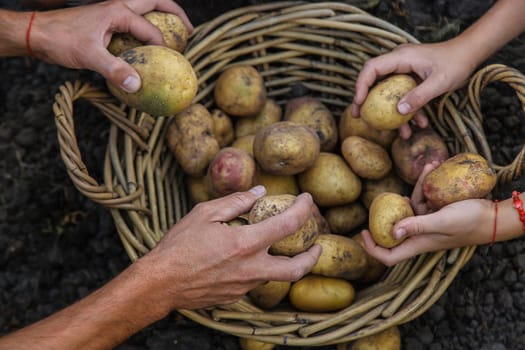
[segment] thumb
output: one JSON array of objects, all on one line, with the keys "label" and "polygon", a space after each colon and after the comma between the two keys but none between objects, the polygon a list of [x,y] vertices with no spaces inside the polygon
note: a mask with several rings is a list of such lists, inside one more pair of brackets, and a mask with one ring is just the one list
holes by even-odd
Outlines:
[{"label": "thumb", "polygon": [[137,92],[141,86],[141,80],[140,76],[132,66],[123,59],[119,57],[116,57],[104,48],[97,48],[95,53],[88,58],[89,61],[86,64],[86,68],[90,69],[99,73],[108,81],[114,85],[129,93]]},{"label": "thumb", "polygon": [[432,79],[434,78],[430,77],[424,81],[403,96],[398,103],[397,108],[400,114],[405,114],[418,111],[420,109],[431,100],[445,91],[437,79]]},{"label": "thumb", "polygon": [[[401,220],[395,224],[392,230],[393,237],[397,240],[404,239],[413,236],[429,233],[428,227],[435,227],[436,223],[431,220],[432,214],[426,215],[421,215],[405,218]],[[433,226],[429,226],[431,221]]]}]

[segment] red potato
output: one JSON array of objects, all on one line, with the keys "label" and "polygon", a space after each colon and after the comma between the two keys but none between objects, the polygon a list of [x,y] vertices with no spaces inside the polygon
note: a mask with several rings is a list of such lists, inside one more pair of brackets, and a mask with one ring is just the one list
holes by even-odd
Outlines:
[{"label": "red potato", "polygon": [[248,190],[253,186],[256,167],[254,159],[249,154],[242,150],[231,147],[227,147],[220,150],[210,164],[208,168],[207,176],[209,183],[211,192],[216,196],[223,196],[235,192]]},{"label": "red potato", "polygon": [[446,145],[442,138],[431,128],[427,128],[414,131],[409,139],[403,139],[398,136],[394,141],[391,148],[391,154],[395,169],[399,177],[409,184],[414,185],[419,177],[425,164],[437,161],[441,163],[449,158],[449,153]]}]

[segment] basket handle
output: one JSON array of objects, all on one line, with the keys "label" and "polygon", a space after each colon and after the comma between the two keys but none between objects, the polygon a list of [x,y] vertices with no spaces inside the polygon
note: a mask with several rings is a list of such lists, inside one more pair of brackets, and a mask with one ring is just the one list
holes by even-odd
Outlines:
[{"label": "basket handle", "polygon": [[[522,109],[525,113],[525,77],[519,70],[500,64],[493,64],[485,67],[476,72],[471,78],[468,85],[468,98],[473,109],[475,115],[481,122],[483,119],[481,108],[480,95],[482,90],[489,84],[493,82],[503,82],[512,87],[521,103]],[[523,173],[524,168],[525,144],[510,164],[506,165],[491,164],[497,173],[499,181],[503,183],[511,182],[516,179]]]},{"label": "basket handle", "polygon": [[[140,149],[147,150],[148,147],[144,140],[149,134],[149,130],[132,123],[127,117],[124,104],[119,106],[113,97],[108,93],[87,83],[76,82],[67,82],[59,87],[59,91],[55,96],[55,101],[53,105],[61,157],[66,167],[67,172],[73,183],[80,192],[93,201],[107,208],[130,209],[130,204],[141,195],[144,191],[142,186],[136,186],[134,191],[130,195],[117,188],[113,188],[111,183],[99,184],[97,180],[90,176],[88,169],[82,159],[75,132],[73,113],[73,103],[80,98],[85,99],[97,108],[115,125],[129,135]],[[106,153],[106,164],[110,156]]]}]

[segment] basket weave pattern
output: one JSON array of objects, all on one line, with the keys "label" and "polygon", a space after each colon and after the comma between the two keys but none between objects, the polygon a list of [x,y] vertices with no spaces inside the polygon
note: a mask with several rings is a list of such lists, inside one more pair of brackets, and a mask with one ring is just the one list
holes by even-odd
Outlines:
[{"label": "basket weave pattern", "polygon": [[[218,74],[231,65],[244,64],[255,66],[264,77],[269,96],[282,105],[288,100],[294,83],[300,82],[338,117],[352,100],[355,80],[366,59],[389,51],[402,43],[418,43],[416,39],[397,27],[350,5],[336,2],[322,3],[277,2],[233,10],[195,29],[185,54],[198,74],[200,90],[195,100],[209,108],[213,106],[213,87]],[[103,89],[79,82],[66,82],[57,93],[53,107],[56,118],[61,155],[70,177],[79,191],[111,212],[118,234],[129,257],[134,261],[154,247],[173,224],[191,209],[184,185],[184,175],[164,144],[164,134],[170,117],[155,118],[118,103]],[[358,293],[356,302],[340,312],[317,314],[261,310],[245,299],[231,305],[204,310],[178,310],[182,314],[203,325],[237,336],[254,338],[266,342],[296,346],[317,346],[351,341],[416,318],[436,302],[474,252],[475,246],[425,254],[395,265],[381,281]],[[525,79],[517,70],[501,65],[492,65],[473,76],[468,87],[446,95],[426,107],[426,112],[434,128],[444,139],[452,154],[467,151],[483,154],[497,171],[499,182],[509,182],[522,173],[524,149],[510,165],[494,165],[482,126],[483,119],[480,106],[480,93],[490,82],[503,81],[513,87],[523,104],[525,97]],[[74,131],[73,103],[80,98],[87,100],[111,121],[109,140],[105,159],[103,184],[91,177],[82,159]]]}]

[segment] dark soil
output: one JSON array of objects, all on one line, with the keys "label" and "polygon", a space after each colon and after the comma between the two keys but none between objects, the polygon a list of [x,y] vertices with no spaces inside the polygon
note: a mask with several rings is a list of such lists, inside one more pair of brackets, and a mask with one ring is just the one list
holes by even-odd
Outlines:
[{"label": "dark soil", "polygon": [[[69,70],[24,58],[0,59],[0,188],[0,334],[6,334],[45,317],[87,295],[123,270],[130,262],[121,245],[108,212],[87,199],[74,188],[61,161],[51,106],[58,88],[65,80],[100,81],[100,77],[91,72]],[[479,349],[488,350],[525,349],[525,240],[516,240],[479,248],[474,256],[435,305],[419,318],[400,327],[405,350]],[[484,13],[494,1],[454,0],[399,0],[391,1],[358,0],[345,2],[363,7],[373,14],[394,23],[424,42],[442,40],[455,35]],[[239,349],[236,338],[207,328],[186,319],[175,313],[136,334],[117,349],[180,349],[184,350]],[[522,147],[525,133],[522,109],[512,90],[506,86],[495,84],[484,91],[483,102],[487,135],[497,164],[508,164]],[[93,176],[100,179],[108,131],[107,121],[91,113],[87,105],[79,103],[75,111],[77,134],[84,157]],[[263,2],[237,0],[225,2],[197,0],[179,1],[196,25],[233,8]],[[508,64],[525,72],[525,49],[519,37],[503,49],[489,61]],[[525,189],[523,182],[519,179],[496,190],[496,197],[507,198],[512,188]],[[13,2],[0,1],[2,8],[13,8]]]}]

